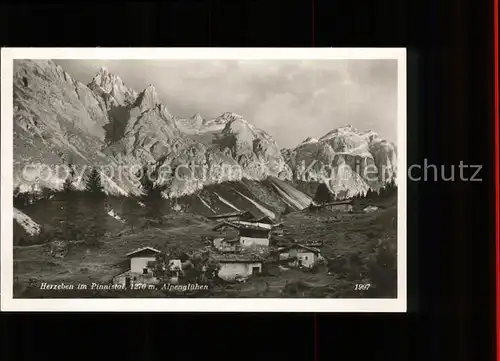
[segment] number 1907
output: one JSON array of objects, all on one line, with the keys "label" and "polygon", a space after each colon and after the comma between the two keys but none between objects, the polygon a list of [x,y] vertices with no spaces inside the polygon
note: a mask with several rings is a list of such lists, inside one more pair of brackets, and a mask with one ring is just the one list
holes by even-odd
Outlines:
[{"label": "number 1907", "polygon": [[366,291],[370,288],[371,284],[356,284],[355,286],[355,290],[360,291]]}]

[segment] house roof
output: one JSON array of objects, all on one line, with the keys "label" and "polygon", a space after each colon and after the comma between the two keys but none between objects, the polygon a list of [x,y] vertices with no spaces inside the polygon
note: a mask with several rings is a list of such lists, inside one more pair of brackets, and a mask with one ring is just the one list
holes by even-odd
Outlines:
[{"label": "house roof", "polygon": [[323,242],[319,241],[307,241],[302,244],[302,245],[306,247],[314,247],[312,248],[316,247],[324,245],[323,244]]},{"label": "house roof", "polygon": [[272,225],[274,222],[270,217],[266,216],[263,217],[257,218],[256,218],[252,220],[252,222],[267,223]]},{"label": "house roof", "polygon": [[210,256],[215,261],[221,263],[242,263],[259,262],[263,262],[265,259],[258,255],[250,252],[244,253],[223,253],[225,254],[215,253]]},{"label": "house roof", "polygon": [[240,229],[260,230],[264,231],[271,232],[271,228],[268,228],[260,226],[256,224],[237,224],[236,226]]},{"label": "house roof", "polygon": [[127,257],[147,250],[151,251],[155,253],[160,253],[162,252],[152,247],[146,246],[147,247],[140,248],[126,254]]},{"label": "house roof", "polygon": [[239,237],[234,237],[236,238],[225,238],[224,237],[223,242],[228,243],[236,243],[240,241]]},{"label": "house roof", "polygon": [[131,273],[131,271],[129,270],[124,270],[126,271],[122,271],[119,273],[114,275],[112,278],[113,279],[124,276],[130,275]]},{"label": "house roof", "polygon": [[211,219],[228,218],[228,217],[241,216],[247,214],[253,214],[249,211],[241,211],[237,212],[233,212],[221,214],[210,216],[207,218]]},{"label": "house roof", "polygon": [[258,230],[269,231],[270,233],[271,229],[269,228],[263,227],[256,224],[252,224],[234,223],[227,221],[225,221],[212,228],[215,232],[216,231],[225,226],[230,227],[237,229],[247,229]]},{"label": "house roof", "polygon": [[347,204],[351,204],[352,202],[352,200],[345,200],[341,201],[336,201],[327,203],[322,206],[340,205]]},{"label": "house roof", "polygon": [[311,247],[305,246],[301,244],[294,244],[287,246],[280,250],[280,252],[294,248],[300,248],[306,250],[307,250],[314,253],[319,254],[320,252],[319,250]]},{"label": "house roof", "polygon": [[211,229],[214,231],[216,231],[224,227],[231,227],[237,229],[240,227],[238,225],[227,221],[224,221],[220,223]]}]

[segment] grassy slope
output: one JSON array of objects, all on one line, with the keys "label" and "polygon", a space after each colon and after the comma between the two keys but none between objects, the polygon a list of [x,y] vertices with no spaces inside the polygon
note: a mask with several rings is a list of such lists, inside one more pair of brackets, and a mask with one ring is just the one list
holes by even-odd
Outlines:
[{"label": "grassy slope", "polygon": [[79,282],[106,281],[122,271],[122,262],[126,260],[125,254],[135,249],[145,246],[151,246],[162,250],[167,249],[179,249],[187,251],[200,248],[205,246],[200,237],[211,233],[211,229],[215,223],[207,220],[200,216],[186,214],[181,216],[173,215],[166,217],[166,224],[161,228],[151,228],[135,232],[128,229],[117,231],[103,239],[103,245],[98,248],[89,248],[83,245],[77,245],[69,251],[64,259],[60,259],[49,256],[47,245],[37,245],[25,247],[14,247],[14,272],[20,282],[25,282],[30,278],[37,278],[46,282],[56,281]]},{"label": "grassy slope", "polygon": [[[329,259],[339,259],[348,260],[354,253],[358,256],[363,264],[375,254],[379,240],[384,239],[395,247],[397,243],[397,232],[392,227],[392,218],[397,216],[396,197],[373,203],[385,207],[378,212],[371,213],[337,214],[332,211],[324,211],[314,214],[306,210],[292,213],[284,216],[285,235],[292,237],[299,241],[322,241],[324,245],[321,250],[323,256]],[[351,298],[364,296],[362,292],[353,292],[354,284],[359,283],[371,283],[369,279],[357,273],[358,267],[348,267],[347,274],[336,274],[328,275],[327,266],[322,266],[317,274],[291,269],[284,271],[277,268],[273,269],[272,275],[251,278],[246,284],[234,285],[220,293],[220,297],[285,297],[280,292],[288,284],[305,283],[314,287],[304,293],[299,293],[296,297],[346,297]],[[366,201],[362,201],[355,205],[358,209],[362,207]],[[341,221],[332,221],[336,215]],[[380,297],[374,293],[369,297]]]},{"label": "grassy slope", "polygon": [[[132,250],[146,245],[166,250],[171,249],[180,249],[188,251],[205,247],[201,237],[216,234],[210,230],[215,223],[201,216],[186,213],[181,215],[167,215],[165,225],[160,228],[152,228],[136,232],[125,229],[108,236],[103,240],[104,244],[99,249],[89,249],[83,246],[73,248],[63,260],[49,256],[46,246],[14,247],[14,264],[15,274],[24,285],[30,277],[34,277],[47,282],[55,281],[80,282],[106,281],[123,270],[124,255]],[[371,214],[357,213],[351,215],[345,214],[338,218],[345,220],[337,222],[333,221],[334,212],[326,211],[316,214],[312,214],[306,210],[294,212],[284,216],[285,234],[295,238],[300,241],[312,240],[325,242],[321,253],[328,258],[347,258],[353,254],[358,254],[361,259],[366,259],[373,254],[379,240],[384,237],[389,238],[392,243],[396,244],[396,231],[392,229],[392,217],[397,216],[396,202],[395,198],[384,202],[385,209]],[[279,297],[281,291],[288,283],[305,282],[316,287],[327,288],[330,296],[332,287],[340,292],[352,290],[353,284],[366,282],[355,274],[351,274],[349,281],[338,275],[328,275],[325,266],[317,274],[291,269],[287,271],[280,271],[275,267],[274,271],[278,276],[261,276],[252,278],[246,284],[232,285],[222,290],[214,291],[213,297]],[[346,292],[349,297],[357,296]],[[342,293],[336,295],[342,297]]]}]

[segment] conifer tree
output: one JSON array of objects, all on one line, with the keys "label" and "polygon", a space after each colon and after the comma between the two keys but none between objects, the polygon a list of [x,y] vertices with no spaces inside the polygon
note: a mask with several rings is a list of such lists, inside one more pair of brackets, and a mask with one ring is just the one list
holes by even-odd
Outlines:
[{"label": "conifer tree", "polygon": [[320,183],[322,184],[319,184],[314,197],[314,202],[319,205],[324,204],[325,204],[331,201],[332,196],[326,184],[324,183]]},{"label": "conifer tree", "polygon": [[122,210],[123,217],[130,226],[133,232],[140,223],[143,216],[144,210],[140,205],[137,199],[130,197],[125,197],[122,202],[122,206],[121,210]]},{"label": "conifer tree", "polygon": [[155,184],[154,180],[157,176],[157,173],[155,171],[151,172],[148,171],[147,166],[143,166],[142,175],[140,182],[143,195],[140,200],[146,205],[145,213],[145,217],[147,222],[153,222],[159,224],[163,224],[163,211],[164,201],[162,195],[162,193],[166,186],[164,185]]},{"label": "conifer tree", "polygon": [[20,191],[20,187],[18,186],[14,189],[13,196],[13,203],[16,208],[21,208],[25,206],[29,203],[28,197],[23,193]]},{"label": "conifer tree", "polygon": [[85,188],[84,197],[81,198],[79,206],[84,214],[81,221],[81,232],[84,237],[85,243],[90,246],[94,246],[98,245],[100,240],[104,235],[106,231],[106,221],[108,216],[106,212],[106,195],[101,180],[101,176],[99,172],[96,168],[93,168],[85,180]]},{"label": "conifer tree", "polygon": [[94,195],[103,195],[104,191],[104,187],[102,186],[100,173],[96,170],[98,169],[93,168],[91,172],[87,178],[85,187],[85,191]]},{"label": "conifer tree", "polygon": [[68,164],[69,173],[63,184],[63,191],[66,192],[70,192],[74,190],[73,183],[73,181],[75,173],[74,168],[72,164]]}]

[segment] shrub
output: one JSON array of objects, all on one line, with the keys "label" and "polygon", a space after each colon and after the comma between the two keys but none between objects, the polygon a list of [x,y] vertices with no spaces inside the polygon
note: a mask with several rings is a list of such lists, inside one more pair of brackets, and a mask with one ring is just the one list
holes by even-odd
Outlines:
[{"label": "shrub", "polygon": [[391,298],[397,296],[397,253],[395,239],[387,237],[382,239],[378,246],[374,255],[368,260],[367,264],[368,274],[370,281],[375,287],[368,290],[367,294],[371,297],[378,297]]},{"label": "shrub", "polygon": [[295,281],[293,282],[287,283],[283,288],[281,292],[284,296],[299,296],[299,297],[304,295],[306,291],[308,291],[311,287],[304,282],[302,281]]}]

